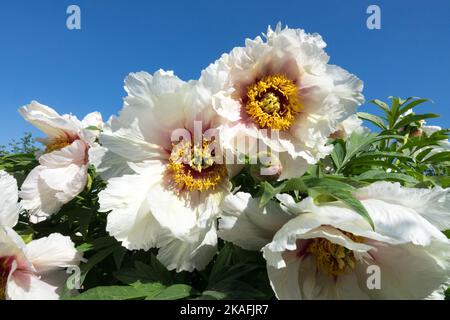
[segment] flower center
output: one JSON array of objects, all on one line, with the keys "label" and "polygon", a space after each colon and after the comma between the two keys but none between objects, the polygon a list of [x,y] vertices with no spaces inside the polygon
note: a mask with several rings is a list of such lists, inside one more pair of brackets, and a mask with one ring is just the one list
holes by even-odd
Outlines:
[{"label": "flower center", "polygon": [[268,128],[280,130],[286,130],[290,128],[295,119],[295,114],[299,112],[301,108],[299,98],[298,89],[294,82],[283,75],[276,75],[266,76],[256,83],[248,87],[247,94],[246,112],[260,128]]},{"label": "flower center", "polygon": [[6,294],[7,282],[11,268],[14,258],[12,257],[0,257],[0,300],[5,300],[6,298]]},{"label": "flower center", "polygon": [[55,139],[54,139],[48,144],[46,146],[45,153],[49,153],[60,150],[69,145],[75,140],[68,137],[59,137]]},{"label": "flower center", "polygon": [[204,191],[215,188],[227,175],[226,165],[222,164],[217,164],[214,160],[215,156],[213,148],[211,146],[211,141],[204,139],[201,145],[197,144],[192,145],[190,142],[183,141],[173,146],[168,166],[168,170],[174,183],[179,191],[184,190],[192,191],[196,190],[200,191]]},{"label": "flower center", "polygon": [[[318,269],[330,276],[337,276],[349,273],[355,268],[356,263],[356,259],[352,250],[348,249],[345,247],[334,243],[324,238],[314,238],[309,245],[306,252],[314,255],[317,266]],[[346,232],[342,232],[354,242],[362,242],[363,238]]]}]

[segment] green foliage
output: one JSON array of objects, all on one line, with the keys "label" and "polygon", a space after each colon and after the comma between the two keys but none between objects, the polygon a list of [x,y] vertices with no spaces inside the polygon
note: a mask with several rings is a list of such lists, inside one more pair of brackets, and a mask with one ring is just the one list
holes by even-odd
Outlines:
[{"label": "green foliage", "polygon": [[431,101],[426,99],[411,97],[404,100],[397,97],[391,97],[391,105],[379,100],[373,100],[372,103],[381,109],[384,115],[380,117],[365,113],[358,113],[359,117],[375,125],[380,129],[380,133],[374,133],[363,136],[354,134],[345,141],[339,140],[334,142],[335,148],[328,161],[332,164],[330,171],[336,173],[355,178],[361,181],[373,182],[379,180],[396,181],[410,187],[423,187],[439,185],[444,186],[448,185],[448,177],[450,161],[450,152],[438,147],[449,138],[450,129],[444,129],[428,134],[423,129],[425,119],[435,118],[439,116],[431,113],[415,114],[412,109]]},{"label": "green foliage", "polygon": [[31,132],[26,132],[23,137],[18,140],[18,141],[14,139],[8,143],[8,146],[0,145],[0,157],[11,154],[33,154],[40,150],[36,145],[36,140],[32,136]]}]

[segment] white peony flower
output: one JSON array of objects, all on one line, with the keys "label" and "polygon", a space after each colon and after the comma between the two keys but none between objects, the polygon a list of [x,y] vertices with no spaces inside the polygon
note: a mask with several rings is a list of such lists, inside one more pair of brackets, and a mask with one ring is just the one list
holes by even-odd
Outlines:
[{"label": "white peony flower", "polygon": [[57,212],[64,205],[76,197],[85,187],[88,177],[89,158],[88,153],[89,149],[96,144],[96,139],[102,127],[101,115],[96,112],[89,114],[81,121],[72,115],[60,115],[49,107],[34,101],[18,110],[28,122],[34,125],[48,136],[44,139],[39,139],[46,147],[44,153],[38,157],[40,165],[32,170],[21,187],[20,195],[22,207],[30,212],[30,222],[37,223],[46,219],[51,215]]},{"label": "white peony flower", "polygon": [[341,123],[355,113],[356,108],[364,101],[362,93],[363,85],[358,78],[339,67],[328,64],[329,58],[323,49],[326,45],[319,34],[308,34],[300,29],[282,29],[279,24],[274,32],[269,26],[265,41],[260,37],[246,40],[245,47],[236,47],[229,54],[225,54],[218,60],[203,71],[199,82],[214,91],[212,106],[225,123],[221,133],[224,146],[239,154],[251,152],[250,148],[241,145],[243,133],[251,141],[258,138],[262,139],[267,147],[280,154],[284,171],[280,179],[303,175],[309,163],[314,164],[332,151],[332,146],[327,145],[328,137],[338,129]]},{"label": "white peony flower", "polygon": [[252,204],[253,199],[243,195],[229,196],[224,203],[233,203],[224,213],[220,223],[219,234],[224,238],[248,249],[256,250],[264,246],[263,253],[267,261],[269,278],[278,299],[410,299],[443,298],[445,285],[450,282],[450,242],[432,223],[439,220],[438,227],[445,229],[449,219],[449,190],[426,190],[402,188],[397,184],[379,183],[359,190],[355,194],[367,209],[375,225],[375,230],[357,213],[338,202],[316,205],[311,197],[297,203],[287,194],[278,195],[282,205],[271,203],[272,209],[259,209]]},{"label": "white peony flower", "polygon": [[67,237],[54,233],[47,237],[32,241],[27,244],[24,243],[20,236],[8,227],[0,227],[0,300],[6,299],[11,300],[53,300],[58,299],[64,284],[69,275],[65,272],[64,268],[77,265],[79,264],[81,257],[77,252],[72,241]]},{"label": "white peony flower", "polygon": [[0,200],[2,204],[0,211],[0,300],[9,299],[23,299],[27,300],[34,299],[58,299],[62,286],[69,275],[64,272],[61,268],[78,265],[82,256],[77,252],[70,238],[54,233],[48,237],[34,240],[26,245],[19,235],[12,229],[18,221],[19,213],[17,204],[18,198],[18,190],[16,180],[4,171],[0,171]]},{"label": "white peony flower", "polygon": [[203,269],[216,252],[217,237],[216,232],[216,220],[222,200],[229,192],[231,185],[228,178],[233,174],[214,152],[220,151],[214,147],[214,140],[206,134],[214,132],[217,122],[217,116],[210,107],[211,96],[208,90],[195,82],[185,83],[171,73],[160,70],[152,76],[144,72],[130,74],[125,81],[125,89],[129,95],[125,98],[125,105],[119,116],[110,120],[110,128],[101,134],[100,140],[104,149],[95,151],[100,155],[101,163],[97,165],[109,176],[116,174],[117,176],[109,179],[107,188],[99,194],[100,211],[108,212],[107,231],[130,250],[141,249],[147,250],[153,247],[160,247],[158,258],[170,269],[184,270]]}]

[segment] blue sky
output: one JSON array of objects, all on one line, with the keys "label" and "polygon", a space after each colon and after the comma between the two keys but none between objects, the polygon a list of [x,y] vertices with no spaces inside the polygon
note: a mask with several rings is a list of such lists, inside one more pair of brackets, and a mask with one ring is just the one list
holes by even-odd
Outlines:
[{"label": "blue sky", "polygon": [[[274,25],[279,21],[290,26],[320,33],[328,44],[327,51],[331,58],[331,63],[339,65],[360,77],[365,83],[364,93],[367,100],[375,98],[384,99],[391,95],[429,97],[435,104],[424,106],[422,110],[441,114],[443,117],[432,122],[450,128],[450,0],[425,1],[411,0],[368,1],[364,0],[269,0],[193,0],[189,1],[159,0],[41,0],[37,1],[7,0],[0,3],[0,144],[4,144],[13,138],[21,137],[24,131],[31,131],[37,136],[41,135],[22,119],[17,112],[17,108],[34,100],[51,106],[61,113],[73,113],[80,117],[94,110],[101,111],[106,118],[118,112],[122,105],[124,77],[130,72],[145,70],[151,73],[160,68],[174,70],[179,77],[186,80],[198,77],[201,70],[223,53],[243,44],[246,37],[254,37],[264,32],[269,24]],[[66,9],[71,3],[81,7],[82,29],[69,31],[66,27]],[[366,29],[366,9],[371,3],[381,6],[381,30]],[[366,104],[360,110],[372,112],[375,108]]]}]

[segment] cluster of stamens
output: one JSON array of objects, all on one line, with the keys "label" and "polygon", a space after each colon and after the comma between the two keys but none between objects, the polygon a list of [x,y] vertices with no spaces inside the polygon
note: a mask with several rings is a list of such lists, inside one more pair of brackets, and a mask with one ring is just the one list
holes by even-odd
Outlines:
[{"label": "cluster of stamens", "polygon": [[226,165],[215,163],[215,153],[211,141],[204,139],[201,144],[182,141],[174,145],[170,157],[168,167],[168,171],[171,180],[179,191],[187,190],[192,191],[196,190],[199,191],[214,190],[223,180],[227,175]]},{"label": "cluster of stamens", "polygon": [[[334,243],[327,239],[323,238],[316,238],[311,240],[312,241],[307,248],[306,252],[313,255],[315,259],[318,270],[319,270],[330,276],[337,276],[349,273],[355,268],[356,263],[356,259],[353,251],[341,245]],[[362,242],[363,238],[344,231],[343,234],[355,242]]]},{"label": "cluster of stamens", "polygon": [[247,92],[246,111],[250,118],[261,128],[267,128],[279,130],[285,130],[289,129],[295,120],[295,115],[300,111],[301,107],[299,99],[299,90],[295,83],[284,75],[277,74],[275,75],[267,76],[258,81],[247,88]]}]

